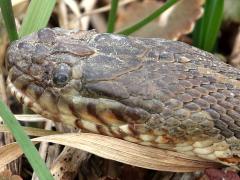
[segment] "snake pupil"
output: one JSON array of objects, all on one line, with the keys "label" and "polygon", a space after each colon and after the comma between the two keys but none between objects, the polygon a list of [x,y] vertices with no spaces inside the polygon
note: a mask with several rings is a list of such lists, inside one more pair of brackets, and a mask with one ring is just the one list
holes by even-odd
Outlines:
[{"label": "snake pupil", "polygon": [[61,86],[65,85],[68,79],[68,76],[65,74],[56,74],[53,78],[53,82],[57,85]]}]

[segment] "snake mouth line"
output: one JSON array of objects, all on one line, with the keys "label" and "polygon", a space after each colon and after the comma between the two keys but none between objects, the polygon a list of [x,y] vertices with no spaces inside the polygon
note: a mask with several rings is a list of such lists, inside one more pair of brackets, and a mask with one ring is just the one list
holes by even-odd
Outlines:
[{"label": "snake mouth line", "polygon": [[15,96],[19,102],[25,105],[35,112],[36,113],[41,114],[41,115],[51,119],[52,117],[52,115],[41,107],[38,103],[35,102],[29,97],[20,90],[16,88],[14,84],[11,81],[9,77],[7,79],[7,88],[10,90],[11,94]]}]

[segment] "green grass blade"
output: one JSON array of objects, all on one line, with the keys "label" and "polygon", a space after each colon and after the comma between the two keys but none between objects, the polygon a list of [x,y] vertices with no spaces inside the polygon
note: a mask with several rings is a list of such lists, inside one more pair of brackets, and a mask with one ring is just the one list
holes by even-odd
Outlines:
[{"label": "green grass blade", "polygon": [[18,35],[17,33],[16,26],[13,13],[12,5],[10,0],[0,0],[0,5],[2,14],[5,24],[10,41],[13,41],[18,39]]},{"label": "green grass blade", "polygon": [[204,14],[202,18],[198,23],[197,29],[194,33],[194,44],[198,47],[207,51],[211,52],[215,49],[214,48],[219,31],[221,25],[223,14],[223,12],[224,0],[207,0],[205,6],[205,10]]},{"label": "green grass blade", "polygon": [[114,32],[115,24],[116,20],[116,16],[118,4],[118,0],[112,0],[111,3],[111,9],[108,17],[108,21],[107,32],[110,33]]},{"label": "green grass blade", "polygon": [[53,178],[46,166],[44,162],[40,156],[38,152],[26,134],[23,130],[19,123],[14,116],[10,111],[6,105],[5,105],[1,99],[0,100],[0,115],[10,130],[16,140],[16,141],[20,146],[31,165],[34,170],[40,179],[41,180],[53,180]]},{"label": "green grass blade", "polygon": [[195,26],[193,33],[193,45],[197,47],[201,48],[201,46],[203,39],[203,29],[200,27],[202,27],[203,19],[201,19],[203,18],[199,19]]},{"label": "green grass blade", "polygon": [[[19,123],[10,111],[0,99],[0,113],[5,123],[11,131],[17,142],[20,146],[31,165],[38,176],[42,180],[53,180],[52,176],[38,152],[26,134],[23,130]],[[28,9],[27,15],[24,20],[20,30],[20,37],[28,34],[38,30],[46,26],[51,14],[56,1],[57,0],[32,0]],[[18,38],[16,28],[12,11],[11,0],[0,0],[0,4],[3,14],[6,26],[9,32],[9,36],[11,40],[15,40]]]},{"label": "green grass blade", "polygon": [[177,2],[177,0],[168,0],[165,4],[158,9],[148,16],[134,25],[126,29],[119,32],[117,33],[121,34],[128,35],[138,30],[156,18],[162,13]]},{"label": "green grass blade", "polygon": [[21,27],[19,32],[19,36],[22,37],[29,34],[33,32],[35,32],[42,28],[46,27],[47,24],[51,15],[53,9],[56,2],[56,0],[31,0],[31,2],[28,8],[26,17],[24,19]]}]

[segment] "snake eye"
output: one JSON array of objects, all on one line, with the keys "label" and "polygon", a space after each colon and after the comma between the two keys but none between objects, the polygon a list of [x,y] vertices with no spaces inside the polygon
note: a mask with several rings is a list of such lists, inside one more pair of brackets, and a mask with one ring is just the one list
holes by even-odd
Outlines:
[{"label": "snake eye", "polygon": [[53,82],[56,86],[61,87],[65,86],[70,79],[71,74],[70,67],[66,64],[60,64],[57,66],[58,67],[54,69],[53,76]]}]

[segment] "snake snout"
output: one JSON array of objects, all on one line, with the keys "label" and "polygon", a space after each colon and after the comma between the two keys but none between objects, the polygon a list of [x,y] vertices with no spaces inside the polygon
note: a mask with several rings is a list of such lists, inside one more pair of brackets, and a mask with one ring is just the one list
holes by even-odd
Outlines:
[{"label": "snake snout", "polygon": [[24,40],[20,40],[13,42],[9,47],[7,53],[7,57],[6,55],[8,68],[9,69],[17,64],[18,64],[23,61],[28,62],[25,60],[31,59],[31,53],[32,55],[35,50],[35,46],[30,43]]},{"label": "snake snout", "polygon": [[16,41],[12,43],[11,44],[8,49],[7,52],[6,57],[6,61],[7,69],[9,69],[14,65],[17,60],[18,57],[16,57],[16,54],[18,42]]}]

